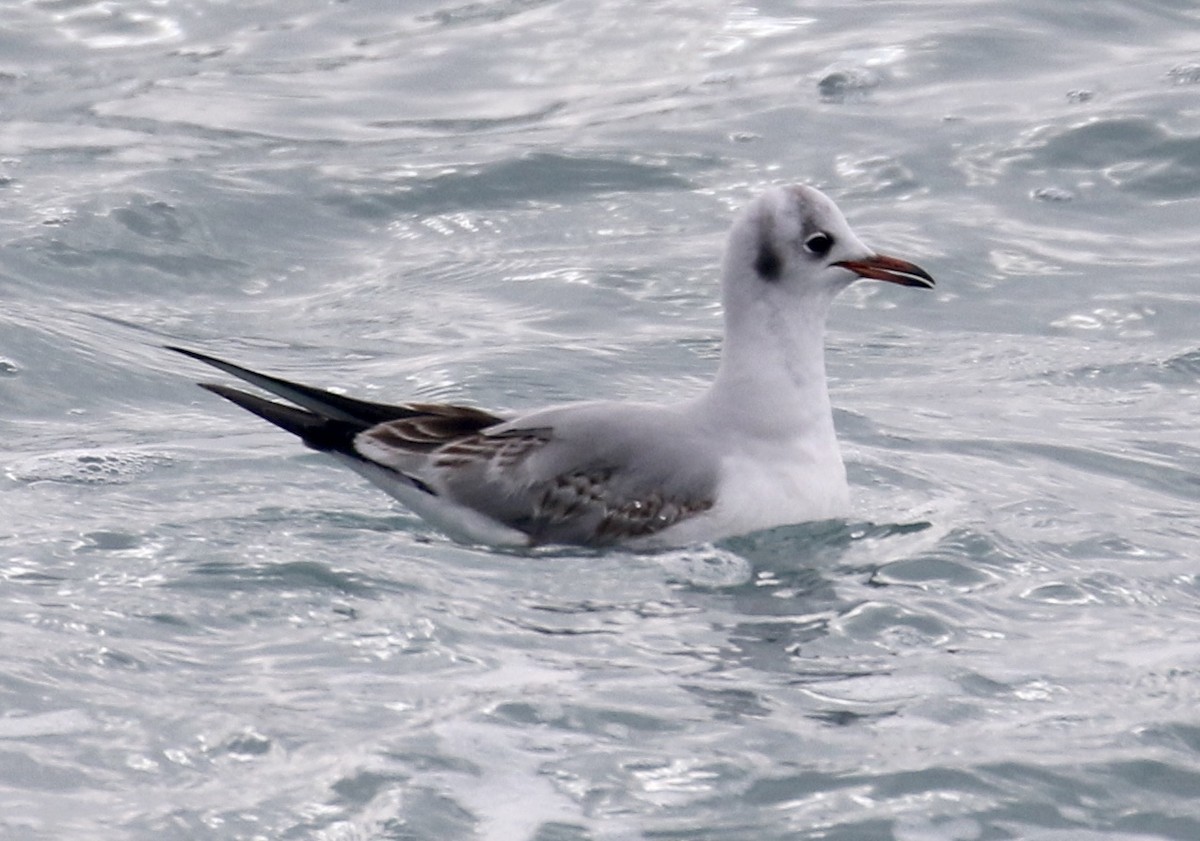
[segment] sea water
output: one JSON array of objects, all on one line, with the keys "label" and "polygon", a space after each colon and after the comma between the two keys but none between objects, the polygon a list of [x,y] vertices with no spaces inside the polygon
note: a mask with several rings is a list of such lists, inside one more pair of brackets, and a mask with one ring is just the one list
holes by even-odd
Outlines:
[{"label": "sea water", "polygon": [[[899,3],[275,0],[28,0],[5,8],[0,48],[0,838],[9,839],[801,840],[1200,839],[1200,251],[1200,7],[1189,0]],[[655,555],[557,550],[518,555],[455,545],[346,471],[192,384],[218,376],[160,348],[177,343],[367,399],[463,402],[507,413],[572,399],[690,397],[711,378],[720,348],[716,264],[731,215],[767,184],[815,183],[837,200],[864,242],[922,265],[939,280],[934,292],[861,282],[839,299],[829,321],[831,391],[855,500],[855,516]]]}]

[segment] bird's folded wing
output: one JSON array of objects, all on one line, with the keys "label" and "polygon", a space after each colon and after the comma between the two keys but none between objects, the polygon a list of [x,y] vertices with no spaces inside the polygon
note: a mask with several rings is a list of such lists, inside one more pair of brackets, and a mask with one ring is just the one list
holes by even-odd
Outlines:
[{"label": "bird's folded wing", "polygon": [[532,543],[577,543],[601,545],[653,534],[712,507],[712,483],[685,475],[673,477],[632,462],[628,449],[610,447],[584,448],[557,434],[554,426],[504,426],[461,436],[430,449],[427,434],[441,432],[436,423],[413,418],[381,424],[358,435],[354,444],[359,456],[417,479],[435,493],[529,535]]}]

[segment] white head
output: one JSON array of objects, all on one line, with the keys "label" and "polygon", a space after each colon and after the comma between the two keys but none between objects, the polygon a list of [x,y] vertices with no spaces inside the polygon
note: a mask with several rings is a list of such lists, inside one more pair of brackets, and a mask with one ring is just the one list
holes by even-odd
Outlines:
[{"label": "white head", "polygon": [[926,272],[912,263],[873,252],[856,236],[835,204],[821,192],[808,186],[788,186],[769,189],[746,208],[734,223],[725,253],[723,293],[727,316],[734,317],[753,300],[774,300],[777,306],[787,306],[786,301],[806,300],[805,309],[822,316],[835,295],[857,278],[869,278],[930,289],[935,282]]},{"label": "white head", "polygon": [[742,425],[786,430],[819,425],[833,435],[825,381],[824,358],[825,319],[834,296],[857,278],[868,278],[931,289],[934,279],[913,263],[873,252],[859,240],[833,202],[817,190],[803,185],[769,189],[739,215],[731,230],[724,257],[722,290],[726,327],[720,368],[712,391],[727,414],[730,406],[741,406]]}]

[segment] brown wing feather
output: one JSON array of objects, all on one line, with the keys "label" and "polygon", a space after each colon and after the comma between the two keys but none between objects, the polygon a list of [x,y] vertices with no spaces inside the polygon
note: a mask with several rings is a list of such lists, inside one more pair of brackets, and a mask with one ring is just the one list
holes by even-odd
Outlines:
[{"label": "brown wing feather", "polygon": [[[629,486],[617,464],[570,465],[552,475],[534,479],[523,467],[526,460],[554,442],[553,430],[549,427],[490,430],[489,416],[445,414],[439,405],[437,413],[387,422],[360,434],[360,438],[397,452],[397,462],[406,454],[427,456],[429,472],[418,470],[423,482],[444,487],[444,491],[460,502],[529,535],[531,543],[569,543],[601,546],[629,538],[648,536],[712,508],[714,500],[703,494],[666,496],[658,489]],[[374,453],[374,457],[386,463],[392,460]],[[435,483],[431,473],[441,476]]]},{"label": "brown wing feather", "polygon": [[387,446],[410,452],[429,453],[457,440],[474,437],[483,430],[504,422],[504,420],[481,410],[463,406],[413,403],[404,405],[418,414],[376,425],[363,434]]},{"label": "brown wing feather", "polygon": [[597,545],[607,544],[626,538],[648,536],[711,508],[714,501],[706,498],[689,499],[668,497],[657,491],[634,494],[615,493],[612,484],[614,469],[603,468],[560,474],[547,482],[537,501],[532,521],[538,524],[537,531],[551,533],[558,531],[575,520],[593,522],[592,533],[585,542]]}]

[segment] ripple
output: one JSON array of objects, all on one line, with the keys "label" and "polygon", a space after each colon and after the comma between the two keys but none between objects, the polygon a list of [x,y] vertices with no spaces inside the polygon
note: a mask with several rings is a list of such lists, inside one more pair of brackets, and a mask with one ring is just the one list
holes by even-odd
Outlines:
[{"label": "ripple", "polygon": [[1200,83],[1200,63],[1184,63],[1171,68],[1167,73],[1168,78],[1177,85],[1192,84]]},{"label": "ripple", "polygon": [[481,133],[509,129],[542,123],[565,109],[569,103],[565,101],[554,101],[530,111],[493,117],[405,119],[387,119],[370,121],[365,125],[380,129],[394,129],[411,128],[423,130],[439,134]]},{"label": "ripple", "polygon": [[87,732],[95,728],[95,722],[83,710],[73,709],[64,709],[55,711],[23,715],[7,710],[5,715],[0,717],[0,739],[25,739],[52,736],[68,736]]},{"label": "ripple", "polygon": [[1200,349],[1183,353],[1165,360],[1159,367],[1163,370],[1175,374],[1181,374],[1193,381],[1196,376],[1200,376]]},{"label": "ripple", "polygon": [[1040,201],[1053,202],[1069,202],[1075,200],[1075,193],[1070,190],[1057,187],[1049,186],[1034,189],[1031,194],[1033,198]]},{"label": "ripple", "polygon": [[[115,3],[103,1],[64,10],[64,4],[40,2],[40,6],[50,11],[59,31],[67,38],[95,49],[107,50],[173,42],[183,38],[183,29],[179,20],[154,12],[129,7],[143,4],[135,3]],[[160,5],[151,2],[151,7]]]},{"label": "ripple", "polygon": [[184,224],[180,219],[176,208],[164,201],[144,199],[131,202],[130,206],[118,208],[112,211],[112,218],[133,233],[146,238],[174,242],[182,240],[184,233]]},{"label": "ripple", "polygon": [[699,588],[722,588],[738,586],[747,582],[752,574],[751,564],[741,555],[714,547],[701,549],[666,552],[655,556],[674,580]]},{"label": "ripple", "polygon": [[194,569],[192,578],[174,581],[166,586],[176,589],[214,589],[224,591],[275,591],[289,592],[306,590],[332,592],[340,595],[369,596],[376,593],[374,583],[365,577],[340,571],[324,563],[305,561],[297,561],[258,565],[213,561],[200,564]]},{"label": "ripple", "polygon": [[754,691],[739,689],[726,689],[686,684],[681,687],[691,694],[712,711],[718,720],[737,720],[743,718],[761,718],[770,714],[771,706],[766,696]]},{"label": "ripple", "polygon": [[76,545],[75,551],[83,553],[94,552],[128,552],[139,549],[142,545],[144,539],[142,535],[115,531],[97,531],[82,534],[83,541]]},{"label": "ripple", "polygon": [[1112,306],[1097,307],[1088,312],[1073,313],[1054,320],[1050,326],[1066,329],[1096,331],[1111,331],[1117,335],[1133,338],[1143,338],[1149,335],[1144,325],[1147,315],[1153,315],[1153,311],[1144,304],[1133,304],[1126,308],[1119,308]]},{"label": "ripple", "polygon": [[492,0],[488,2],[474,2],[441,8],[418,17],[419,21],[434,23],[442,27],[454,27],[467,25],[495,23],[551,3],[555,0]]},{"label": "ripple", "polygon": [[1122,788],[1128,787],[1150,793],[1155,793],[1175,798],[1194,798],[1196,792],[1200,790],[1200,772],[1192,768],[1164,762],[1147,759],[1115,762],[1103,769],[1112,776],[1114,784]]},{"label": "ripple", "polygon": [[326,196],[325,200],[356,216],[368,218],[385,218],[404,213],[435,214],[465,209],[498,208],[586,195],[689,187],[688,179],[677,173],[674,164],[616,158],[604,158],[545,153],[539,153],[493,163],[462,167],[458,170],[378,183],[367,182]]},{"label": "ripple", "polygon": [[1021,594],[1023,598],[1038,602],[1055,605],[1068,605],[1077,606],[1095,602],[1096,598],[1081,587],[1071,583],[1057,582],[1048,582],[1027,590]]},{"label": "ripple", "polygon": [[[968,546],[960,546],[958,551],[947,557],[926,556],[890,563],[880,568],[871,578],[871,583],[878,585],[900,585],[915,586],[925,590],[967,592],[995,582],[997,576],[981,571],[978,567],[980,556],[969,552]],[[958,558],[971,558],[969,563],[958,560]],[[946,547],[938,547],[944,552]]]},{"label": "ripple", "polygon": [[659,733],[678,731],[682,725],[672,718],[628,709],[530,701],[526,702],[510,702],[499,705],[490,713],[495,719],[516,725],[539,725],[569,732],[594,734],[606,737],[627,738],[640,732]]},{"label": "ripple", "polygon": [[882,78],[879,72],[870,68],[858,66],[835,68],[826,71],[817,82],[817,92],[822,102],[837,103],[853,102],[865,99],[870,92],[881,84]]},{"label": "ripple", "polygon": [[1097,449],[1064,445],[1029,442],[1011,444],[1013,449],[1035,455],[1067,465],[1083,472],[1104,476],[1137,485],[1147,489],[1184,499],[1200,499],[1200,476],[1189,470],[1181,468],[1169,460],[1145,454],[1141,458],[1101,451]]},{"label": "ripple", "polygon": [[831,627],[859,642],[873,642],[890,649],[901,649],[944,645],[952,639],[954,631],[939,618],[932,615],[898,603],[871,601],[857,605],[836,620]]},{"label": "ripple", "polygon": [[892,200],[910,196],[918,192],[921,186],[912,169],[897,159],[889,156],[876,156],[864,158],[840,155],[836,164],[838,174],[846,183],[846,195],[879,197],[877,201]]},{"label": "ripple", "polygon": [[1029,137],[999,157],[1010,157],[1014,164],[1031,171],[1055,169],[1097,172],[1119,189],[1140,195],[1163,199],[1182,199],[1200,194],[1200,135],[1175,133],[1167,128],[1159,121],[1150,117],[1127,115],[1091,119],[1067,127],[1053,126],[1037,130]]},{"label": "ripple", "polygon": [[[1054,381],[1078,386],[1097,387],[1109,390],[1125,390],[1143,388],[1153,385],[1172,386],[1194,386],[1200,373],[1200,348],[1182,352],[1161,360],[1141,360],[1082,366],[1049,375]],[[1094,315],[1082,319],[1080,314],[1060,320],[1055,326],[1085,327],[1089,329],[1103,326]]]},{"label": "ripple", "polygon": [[269,752],[272,747],[272,739],[252,729],[247,729],[224,741],[220,747],[223,752],[242,758],[250,758],[263,755]]}]

